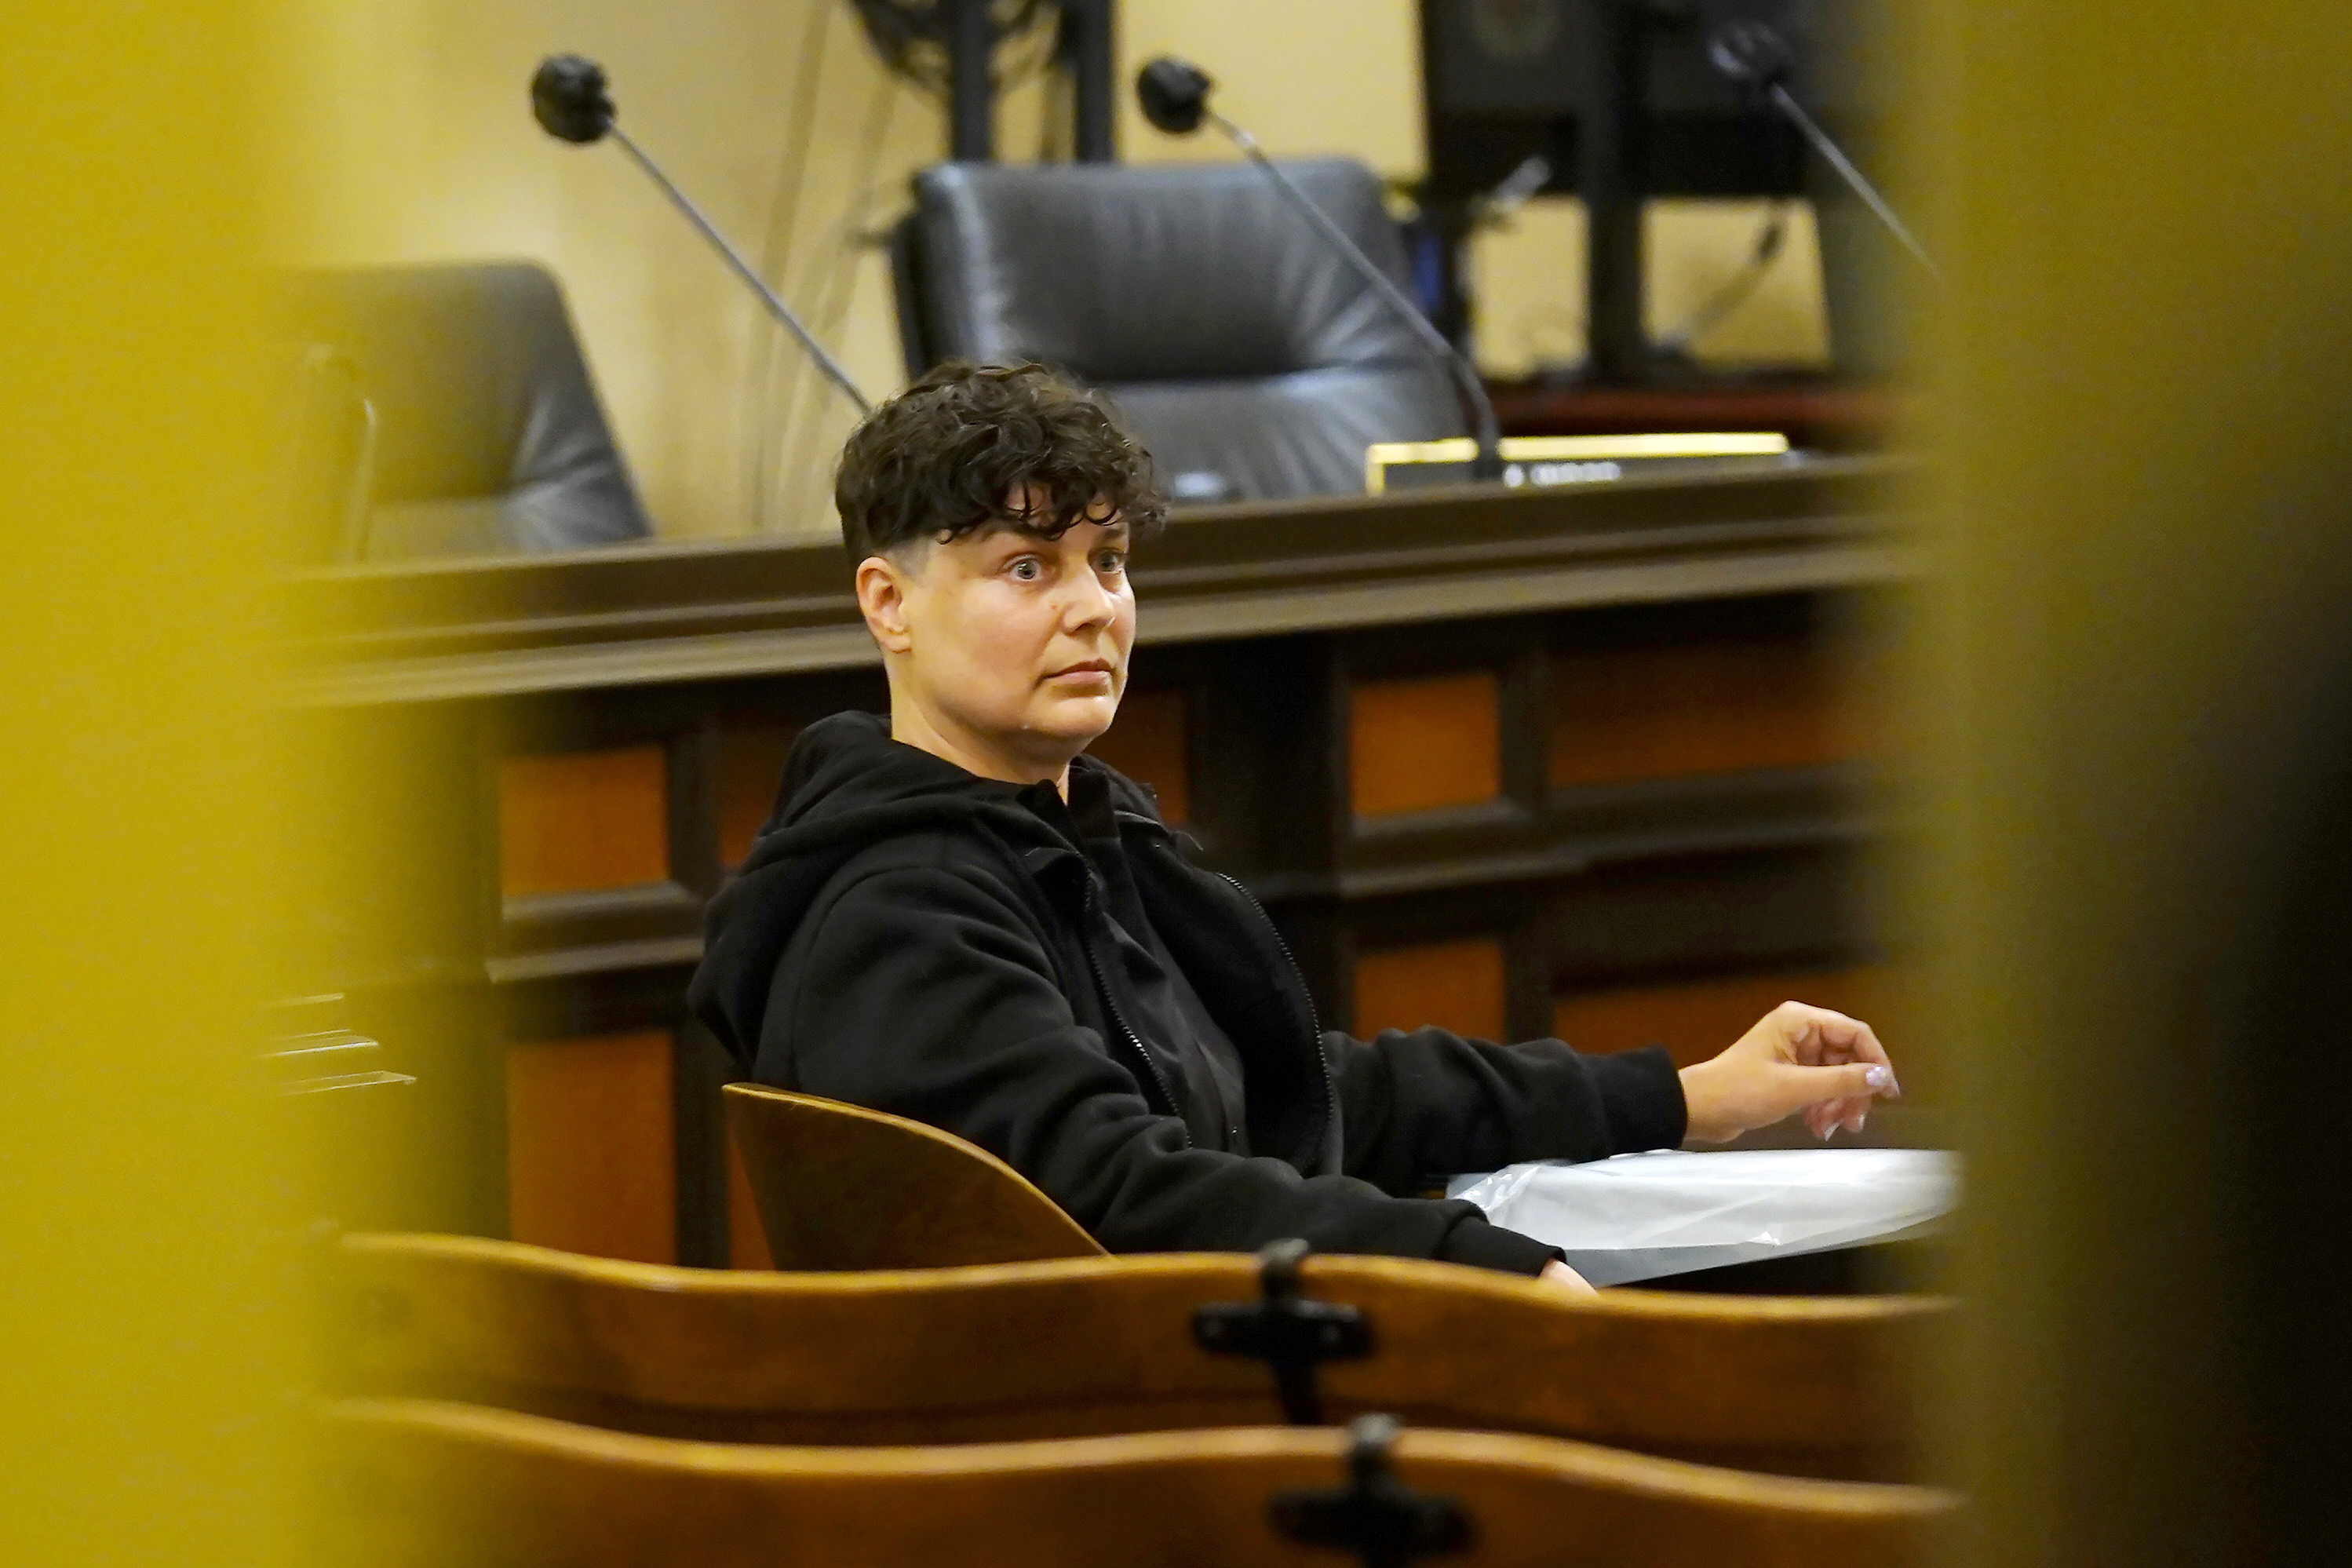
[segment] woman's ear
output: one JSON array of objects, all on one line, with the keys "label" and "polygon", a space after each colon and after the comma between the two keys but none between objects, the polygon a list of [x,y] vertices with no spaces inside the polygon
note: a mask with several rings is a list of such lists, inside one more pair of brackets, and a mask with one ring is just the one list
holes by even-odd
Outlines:
[{"label": "woman's ear", "polygon": [[886,653],[904,654],[910,648],[912,639],[906,615],[908,581],[902,569],[887,556],[877,555],[866,558],[857,568],[855,580],[857,601],[869,632]]}]

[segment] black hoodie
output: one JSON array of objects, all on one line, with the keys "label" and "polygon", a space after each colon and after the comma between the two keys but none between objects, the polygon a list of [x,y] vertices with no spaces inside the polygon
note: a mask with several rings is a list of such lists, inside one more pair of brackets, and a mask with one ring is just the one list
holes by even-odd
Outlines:
[{"label": "black hoodie", "polygon": [[908,1117],[961,1135],[1020,1170],[1112,1252],[1252,1250],[1275,1238],[1302,1237],[1321,1251],[1433,1258],[1533,1274],[1558,1251],[1488,1223],[1470,1203],[1408,1197],[1435,1173],[1480,1171],[1541,1157],[1582,1160],[1678,1143],[1685,1129],[1680,1083],[1658,1048],[1586,1058],[1555,1039],[1500,1047],[1428,1028],[1360,1042],[1319,1028],[1305,984],[1265,912],[1238,883],[1194,867],[1139,788],[1089,757],[1072,765],[1102,780],[1148,921],[1240,1056],[1247,1155],[1196,1147],[1136,1028],[1140,1014],[1111,954],[1099,876],[1078,845],[1046,822],[1051,788],[991,782],[889,737],[883,718],[847,712],[810,726],[792,751],[775,814],[709,912],[706,955],[688,993],[693,1010],[757,1080]]}]

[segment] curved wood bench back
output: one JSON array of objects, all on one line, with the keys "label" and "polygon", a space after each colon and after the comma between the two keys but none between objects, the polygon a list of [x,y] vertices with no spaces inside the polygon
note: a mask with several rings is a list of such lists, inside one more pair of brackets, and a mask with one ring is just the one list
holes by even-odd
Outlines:
[{"label": "curved wood bench back", "polygon": [[[1282,1422],[1268,1367],[1198,1348],[1190,1325],[1199,1305],[1258,1298],[1256,1262],[1243,1255],[1156,1255],[871,1274],[731,1273],[593,1259],[510,1243],[446,1237],[350,1236],[341,1243],[344,1390],[462,1399],[635,1432],[727,1441],[850,1444],[995,1441]],[[1306,1294],[1362,1308],[1373,1332],[1368,1359],[1325,1363],[1318,1374],[1328,1420],[1382,1410],[1415,1426],[1545,1434],[1784,1474],[1896,1479],[1918,1474],[1916,1383],[1953,1320],[1944,1304],[1921,1298],[1766,1299],[1615,1291],[1583,1300],[1514,1277],[1437,1263],[1355,1257],[1312,1257],[1301,1272]]]},{"label": "curved wood bench back", "polygon": [[[425,1402],[356,1401],[330,1409],[347,1507],[340,1521],[353,1568],[425,1568],[473,1561],[512,1568],[809,1568],[854,1563],[952,1563],[972,1568],[1098,1568],[1102,1563],[1234,1568],[1345,1563],[1349,1555],[1292,1544],[1268,1523],[1268,1500],[1278,1491],[1341,1486],[1348,1433],[1333,1428],[1243,1429],[937,1448],[819,1449],[694,1444],[610,1433],[504,1412]],[[1434,1561],[1477,1568],[1591,1562],[1627,1568],[1721,1568],[1727,1563],[1836,1568],[1923,1568],[1944,1541],[1955,1510],[1948,1495],[1922,1489],[1753,1476],[1538,1437],[1407,1430],[1391,1449],[1392,1473],[1405,1487],[1454,1499],[1470,1519],[1468,1549]]]},{"label": "curved wood bench back", "polygon": [[725,1088],[726,1114],[778,1270],[858,1270],[951,1267],[1104,1255],[1104,1249],[1047,1196],[1002,1160],[953,1135],[907,1119],[760,1085],[739,1083]]}]

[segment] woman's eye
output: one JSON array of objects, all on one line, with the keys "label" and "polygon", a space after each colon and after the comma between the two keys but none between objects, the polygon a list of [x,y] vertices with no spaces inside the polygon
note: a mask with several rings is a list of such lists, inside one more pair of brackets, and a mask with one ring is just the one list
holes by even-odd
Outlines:
[{"label": "woman's eye", "polygon": [[1108,552],[1097,557],[1097,570],[1107,574],[1115,574],[1123,570],[1125,560],[1124,555],[1115,552]]},{"label": "woman's eye", "polygon": [[1017,580],[1024,582],[1035,582],[1042,573],[1039,564],[1034,558],[1022,558],[1013,563],[1010,571]]}]

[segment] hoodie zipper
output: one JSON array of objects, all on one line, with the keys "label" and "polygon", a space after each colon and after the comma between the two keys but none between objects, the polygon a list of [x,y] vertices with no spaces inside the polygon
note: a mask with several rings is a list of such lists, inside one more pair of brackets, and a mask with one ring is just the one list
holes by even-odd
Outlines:
[{"label": "hoodie zipper", "polygon": [[1161,1094],[1163,1103],[1177,1123],[1187,1149],[1193,1147],[1189,1129],[1171,1088],[1147,1047],[1119,1012],[1098,960],[1090,930],[1099,911],[1091,872],[1086,882],[1085,910],[1088,919],[1088,931],[1081,933],[1081,942],[1098,994],[1109,1017]]},{"label": "hoodie zipper", "polygon": [[1234,878],[1222,872],[1212,872],[1239,893],[1260,918],[1291,969],[1301,995],[1306,999],[1310,1023],[1310,1043],[1321,1070],[1321,1079],[1325,1091],[1327,1113],[1326,1134],[1336,1117],[1333,1079],[1328,1056],[1324,1046],[1318,1010],[1293,953],[1259,900],[1245,886]]}]

